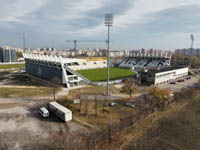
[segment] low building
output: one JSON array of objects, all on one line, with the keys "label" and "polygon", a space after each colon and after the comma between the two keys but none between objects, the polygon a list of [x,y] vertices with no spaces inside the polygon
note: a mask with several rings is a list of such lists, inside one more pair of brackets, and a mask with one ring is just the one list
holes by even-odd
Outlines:
[{"label": "low building", "polygon": [[141,82],[145,84],[153,85],[157,85],[162,84],[169,83],[173,81],[176,81],[185,77],[188,75],[189,68],[187,67],[167,67],[169,68],[156,69],[144,70],[139,73],[140,74]]}]

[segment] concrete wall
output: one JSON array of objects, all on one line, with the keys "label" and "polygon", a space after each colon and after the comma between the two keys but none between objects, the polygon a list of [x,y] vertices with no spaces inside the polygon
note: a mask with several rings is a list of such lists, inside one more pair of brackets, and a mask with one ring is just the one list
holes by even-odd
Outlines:
[{"label": "concrete wall", "polygon": [[39,65],[40,64],[35,64],[27,62],[26,61],[25,68],[26,72],[34,76],[36,76],[42,79],[44,79],[49,81],[55,77],[57,77],[63,82],[62,76],[62,72],[61,68],[59,69],[47,66]]},{"label": "concrete wall", "polygon": [[16,58],[16,51],[14,50],[9,50],[1,48],[0,49],[0,62],[16,62],[17,61]]}]

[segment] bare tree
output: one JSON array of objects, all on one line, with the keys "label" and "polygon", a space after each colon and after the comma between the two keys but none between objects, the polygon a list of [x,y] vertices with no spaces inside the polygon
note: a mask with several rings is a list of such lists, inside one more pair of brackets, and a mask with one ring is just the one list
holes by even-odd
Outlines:
[{"label": "bare tree", "polygon": [[50,86],[52,89],[53,93],[54,101],[56,100],[56,91],[61,83],[61,80],[57,77],[55,77],[51,79]]},{"label": "bare tree", "polygon": [[95,106],[95,114],[97,117],[97,94],[94,98]]},{"label": "bare tree", "polygon": [[80,96],[80,105],[79,110],[81,114],[81,110],[82,100]]},{"label": "bare tree", "polygon": [[108,96],[104,96],[103,107],[102,111],[104,114],[105,109],[105,105],[107,97]]},{"label": "bare tree", "polygon": [[129,93],[130,97],[131,98],[132,98],[132,94],[137,88],[138,83],[137,80],[136,80],[132,78],[128,78],[124,80],[124,90]]},{"label": "bare tree", "polygon": [[88,112],[88,100],[86,98],[85,102],[86,100],[86,111],[85,113],[87,116]]}]

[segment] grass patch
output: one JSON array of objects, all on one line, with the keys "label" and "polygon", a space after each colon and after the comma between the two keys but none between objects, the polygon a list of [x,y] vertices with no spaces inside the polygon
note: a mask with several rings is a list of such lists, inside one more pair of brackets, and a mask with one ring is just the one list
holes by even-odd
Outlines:
[{"label": "grass patch", "polygon": [[36,88],[9,88],[5,87],[7,88],[0,88],[0,98],[4,98],[19,97],[30,97],[34,96],[32,97],[48,96],[52,95],[53,98],[53,93],[51,88],[38,87]]},{"label": "grass patch", "polygon": [[[77,72],[90,80],[94,82],[105,81],[106,81],[107,77],[107,68],[102,68],[100,69],[96,69],[82,70],[78,70]],[[121,68],[110,68],[110,80],[115,80],[121,78],[133,76],[135,76],[135,73],[130,70],[131,69]]]},{"label": "grass patch", "polygon": [[0,69],[5,69],[18,68],[25,68],[25,64],[1,64],[0,67]]},{"label": "grass patch", "polygon": [[[81,88],[70,90],[68,95],[72,95],[72,96],[76,95],[87,94],[105,94],[106,90],[106,86],[92,86],[88,87]],[[110,88],[111,93],[114,94],[119,94],[120,92],[120,90],[111,85]]]}]

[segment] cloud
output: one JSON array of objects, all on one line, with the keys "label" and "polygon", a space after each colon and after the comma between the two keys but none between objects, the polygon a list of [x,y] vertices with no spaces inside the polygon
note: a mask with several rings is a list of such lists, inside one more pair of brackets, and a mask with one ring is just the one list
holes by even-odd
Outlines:
[{"label": "cloud", "polygon": [[[142,0],[135,0],[134,2],[133,0],[129,9],[123,13],[116,16],[115,15],[114,22],[114,26],[117,27],[121,28],[125,28],[131,25],[145,23],[147,23],[157,18],[154,18],[156,13],[162,12],[162,11],[174,8],[188,6],[196,5],[200,6],[200,1],[198,0],[191,0],[189,1],[183,0]],[[81,33],[85,34],[96,31],[97,31],[98,34],[101,31],[99,30],[103,30],[103,24],[101,24],[95,28],[89,29],[85,29],[81,30]]]},{"label": "cloud", "polygon": [[[114,25],[112,29],[113,38],[122,41],[129,39],[137,38],[143,40],[143,38],[149,38],[153,35],[160,36],[171,33],[192,32],[198,32],[198,27],[200,23],[197,19],[200,15],[199,11],[200,5],[200,0],[121,0],[36,0],[32,1],[28,0],[1,0],[0,3],[1,7],[0,12],[0,33],[4,30],[3,34],[7,31],[10,35],[13,31],[21,33],[27,32],[27,34],[39,39],[40,38],[39,42],[44,42],[48,43],[48,39],[52,40],[55,37],[55,43],[60,43],[56,40],[61,40],[62,38],[69,39],[77,38],[78,39],[84,38],[93,39],[102,39],[106,38],[106,29],[104,25],[104,14],[110,12],[114,14]],[[194,10],[194,5],[195,7],[195,13]]]},{"label": "cloud", "polygon": [[22,22],[26,21],[21,19],[21,18],[27,16],[32,13],[39,9],[47,3],[47,0],[36,0],[32,1],[26,0],[1,0],[0,5],[1,5],[0,14],[0,22]]}]

